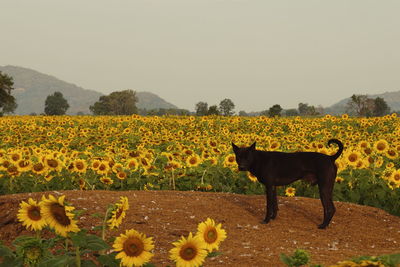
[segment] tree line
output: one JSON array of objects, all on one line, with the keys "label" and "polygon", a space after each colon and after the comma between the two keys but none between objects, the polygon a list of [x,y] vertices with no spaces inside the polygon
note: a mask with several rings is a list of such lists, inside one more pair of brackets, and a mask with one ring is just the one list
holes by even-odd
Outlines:
[{"label": "tree line", "polygon": [[[167,109],[163,108],[147,110],[137,108],[138,98],[135,91],[131,90],[124,90],[110,93],[110,95],[100,96],[98,101],[88,108],[95,115],[130,115],[134,114],[147,115],[191,115],[202,116],[217,115],[230,116],[235,115],[235,105],[232,100],[227,98],[220,101],[219,105],[210,105],[206,102],[201,101],[195,104],[195,113],[184,109]],[[346,112],[351,115],[363,117],[378,116],[383,116],[390,113],[390,108],[382,97],[371,98],[366,95],[357,95],[353,94],[350,98],[346,105]],[[244,111],[239,111],[238,116],[257,116],[259,115],[272,117],[287,116],[316,116],[324,114],[324,109],[320,106],[316,107],[305,103],[299,103],[297,109],[288,109],[284,110],[279,104],[275,104],[265,110],[258,112],[248,113]],[[18,107],[14,97],[10,94],[13,89],[13,78],[0,72],[0,116],[7,113],[11,113]],[[64,97],[61,92],[55,92],[46,98],[44,105],[44,115],[65,115],[69,107],[68,101]]]}]

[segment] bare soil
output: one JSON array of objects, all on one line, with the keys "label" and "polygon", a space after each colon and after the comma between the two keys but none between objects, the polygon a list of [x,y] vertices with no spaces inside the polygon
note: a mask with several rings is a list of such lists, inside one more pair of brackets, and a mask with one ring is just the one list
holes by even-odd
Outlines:
[{"label": "bare soil", "polygon": [[39,201],[42,194],[66,195],[66,200],[78,209],[87,211],[80,217],[79,226],[87,229],[100,224],[100,219],[89,215],[96,213],[104,213],[109,203],[116,203],[121,195],[128,197],[130,206],[127,216],[119,229],[108,234],[115,237],[127,229],[133,228],[155,238],[155,255],[152,261],[157,266],[174,265],[168,258],[168,252],[172,247],[172,242],[176,241],[182,236],[187,236],[189,232],[196,232],[197,224],[209,217],[220,223],[227,232],[227,239],[220,245],[220,250],[223,254],[206,261],[204,266],[284,266],[279,257],[280,253],[292,254],[296,248],[306,249],[311,255],[312,263],[328,266],[342,260],[361,255],[380,255],[400,252],[400,218],[375,208],[340,202],[335,202],[337,211],[329,227],[324,230],[317,229],[317,225],[322,222],[322,207],[319,199],[279,197],[279,216],[267,225],[260,223],[265,213],[265,197],[222,193],[166,191],[53,191],[42,193],[27,193],[0,196],[0,239],[9,245],[16,236],[29,233],[16,219],[20,201],[31,197]]}]

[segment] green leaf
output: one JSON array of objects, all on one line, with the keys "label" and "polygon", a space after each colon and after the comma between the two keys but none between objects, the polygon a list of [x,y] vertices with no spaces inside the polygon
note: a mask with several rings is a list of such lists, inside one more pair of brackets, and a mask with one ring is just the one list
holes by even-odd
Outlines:
[{"label": "green leaf", "polygon": [[8,247],[4,245],[0,245],[0,257],[6,257],[15,258],[15,256],[12,250]]},{"label": "green leaf", "polygon": [[81,267],[97,267],[97,265],[91,260],[82,260],[81,263]]},{"label": "green leaf", "polygon": [[115,259],[116,253],[113,253],[105,255],[101,255],[96,259],[104,266],[119,266],[120,262],[119,260]]},{"label": "green leaf", "polygon": [[39,267],[43,267],[66,266],[70,264],[73,264],[75,260],[75,257],[67,255],[61,255],[42,262],[42,263],[39,264]]},{"label": "green leaf", "polygon": [[109,244],[108,244],[103,240],[99,237],[95,235],[91,235],[91,234],[86,236],[87,242],[87,248],[93,251],[97,251],[110,248]]}]

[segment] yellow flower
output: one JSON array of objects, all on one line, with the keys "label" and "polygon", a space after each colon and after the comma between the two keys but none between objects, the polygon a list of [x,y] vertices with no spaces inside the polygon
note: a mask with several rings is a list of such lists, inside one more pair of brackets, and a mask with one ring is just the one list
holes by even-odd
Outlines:
[{"label": "yellow flower", "polygon": [[153,241],[151,237],[147,238],[146,235],[138,232],[133,229],[129,230],[126,230],[125,233],[116,238],[113,244],[114,251],[119,252],[115,258],[117,259],[121,259],[121,266],[125,266],[129,267],[136,266],[141,266],[149,262],[154,255],[150,251],[154,249]]},{"label": "yellow flower", "polygon": [[129,204],[128,199],[129,198],[121,196],[120,198],[120,202],[116,203],[111,211],[111,215],[110,219],[107,220],[108,225],[110,229],[117,228],[118,228],[122,221],[126,216],[126,212],[129,208]]},{"label": "yellow flower", "polygon": [[258,181],[257,177],[252,174],[251,172],[247,172],[247,177],[253,182],[257,182]]},{"label": "yellow flower", "polygon": [[197,154],[193,154],[191,155],[186,159],[186,163],[188,167],[197,167],[201,162],[201,158]]},{"label": "yellow flower", "polygon": [[38,205],[37,201],[36,201],[29,197],[28,202],[22,201],[20,204],[20,208],[17,215],[18,220],[29,230],[39,231],[43,229],[42,228],[46,226],[47,224],[41,213],[41,209],[40,202]]},{"label": "yellow flower", "polygon": [[387,141],[383,139],[381,139],[376,142],[375,141],[374,147],[375,151],[379,153],[385,153],[386,151],[389,147],[389,145]]},{"label": "yellow flower", "polygon": [[73,162],[74,170],[75,172],[82,173],[86,173],[87,167],[87,165],[85,161],[81,159],[78,159]]},{"label": "yellow flower", "polygon": [[221,228],[221,224],[216,225],[215,221],[213,219],[207,218],[206,222],[199,223],[198,227],[198,231],[196,235],[197,236],[204,242],[206,246],[205,248],[211,253],[214,249],[217,250],[219,249],[219,244],[226,239],[227,235],[225,230]]},{"label": "yellow flower", "polygon": [[287,189],[286,187],[285,194],[286,196],[291,197],[295,196],[296,189],[292,187],[288,187]]},{"label": "yellow flower", "polygon": [[77,222],[74,218],[74,214],[71,212],[76,208],[64,204],[65,195],[58,198],[54,197],[53,195],[49,195],[48,200],[43,194],[42,199],[42,214],[46,221],[49,226],[54,229],[56,233],[64,237],[66,237],[69,232],[79,232],[79,227],[77,226]]},{"label": "yellow flower", "polygon": [[197,236],[193,237],[192,233],[189,233],[187,240],[185,237],[181,237],[181,239],[173,243],[174,247],[169,251],[171,260],[175,261],[177,267],[198,267],[202,265],[208,253],[207,252],[205,243]]}]

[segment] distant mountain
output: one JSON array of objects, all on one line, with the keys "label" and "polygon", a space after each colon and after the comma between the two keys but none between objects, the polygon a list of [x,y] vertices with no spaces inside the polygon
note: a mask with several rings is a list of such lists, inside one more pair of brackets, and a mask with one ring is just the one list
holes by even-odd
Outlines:
[{"label": "distant mountain", "polygon": [[[7,74],[13,78],[14,82],[14,89],[12,93],[16,99],[18,106],[14,114],[25,115],[33,113],[39,114],[44,112],[44,105],[46,97],[56,91],[61,92],[68,102],[70,107],[66,113],[74,115],[80,112],[90,115],[89,106],[94,104],[103,94],[94,90],[85,89],[74,84],[65,82],[55,77],[41,73],[31,69],[13,66],[0,66],[0,71]],[[177,108],[177,107],[154,94],[149,92],[137,92],[138,100],[137,105],[139,109],[148,109],[146,110],[161,108]]]},{"label": "distant mountain", "polygon": [[[387,92],[380,94],[368,95],[369,98],[375,98],[380,97],[384,99],[387,103],[391,109],[392,113],[394,111],[400,111],[400,91],[396,91],[392,92]],[[329,107],[324,108],[324,112],[327,113],[334,115],[338,115],[341,114],[346,113],[346,106],[347,104],[349,100],[350,102],[350,97],[342,100]]]}]

